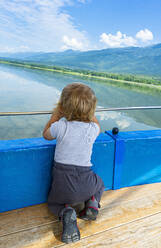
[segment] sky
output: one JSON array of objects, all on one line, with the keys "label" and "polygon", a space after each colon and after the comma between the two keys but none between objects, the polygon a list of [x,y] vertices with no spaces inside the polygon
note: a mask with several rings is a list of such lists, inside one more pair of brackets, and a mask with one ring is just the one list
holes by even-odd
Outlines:
[{"label": "sky", "polygon": [[11,53],[20,52],[57,52],[69,49],[85,51],[110,48],[134,46],[146,46],[161,43],[161,0],[0,0],[0,52],[7,52]]}]

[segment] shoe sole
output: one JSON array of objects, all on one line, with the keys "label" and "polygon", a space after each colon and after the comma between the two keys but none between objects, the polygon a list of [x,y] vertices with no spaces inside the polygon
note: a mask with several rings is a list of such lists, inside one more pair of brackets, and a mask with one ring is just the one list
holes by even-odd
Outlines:
[{"label": "shoe sole", "polygon": [[62,242],[67,244],[76,242],[80,240],[80,237],[78,233],[76,233],[78,232],[74,233],[70,236],[71,235],[64,235],[62,239]]},{"label": "shoe sole", "polygon": [[65,216],[64,221],[66,225],[66,227],[64,231],[63,230],[62,238],[62,242],[63,242],[67,244],[79,241],[80,239],[80,234],[79,230],[77,226],[76,215],[73,219],[73,211],[71,211]]}]

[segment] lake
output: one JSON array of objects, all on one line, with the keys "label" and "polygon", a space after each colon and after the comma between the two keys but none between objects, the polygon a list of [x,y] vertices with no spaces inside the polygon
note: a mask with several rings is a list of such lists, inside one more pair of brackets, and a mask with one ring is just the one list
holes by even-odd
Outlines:
[{"label": "lake", "polygon": [[[39,111],[51,111],[58,100],[64,86],[73,82],[81,82],[86,84],[94,90],[98,100],[97,108],[102,107],[120,107],[143,106],[161,105],[161,95],[158,94],[152,95],[146,93],[138,92],[110,85],[101,81],[82,78],[74,76],[51,72],[15,67],[14,66],[0,65],[0,112]],[[148,130],[161,129],[161,110],[133,110],[131,111],[115,111],[95,113],[100,122],[102,133],[106,130],[110,130],[114,127],[118,127],[122,131]],[[0,117],[0,140],[16,139],[37,137],[41,137],[43,129],[50,117],[50,115],[45,115],[33,116],[20,116]]]}]

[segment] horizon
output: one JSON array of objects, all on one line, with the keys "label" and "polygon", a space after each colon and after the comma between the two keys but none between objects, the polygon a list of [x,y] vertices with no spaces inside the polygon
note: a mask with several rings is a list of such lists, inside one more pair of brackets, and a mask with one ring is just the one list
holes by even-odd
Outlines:
[{"label": "horizon", "polygon": [[117,2],[112,0],[102,0],[101,1],[94,0],[25,0],[21,1],[13,0],[0,0],[0,15],[1,19],[0,26],[0,33],[1,37],[0,46],[0,53],[38,52],[60,52],[68,50],[83,51],[101,50],[111,48],[138,47],[144,47],[159,44],[161,43],[161,34],[159,28],[159,23],[161,23],[161,9],[160,0],[151,1],[149,0],[135,0],[131,2],[127,0],[117,0]]},{"label": "horizon", "polygon": [[83,50],[85,51],[78,50],[68,49],[61,51],[46,51],[48,52],[40,51],[28,51],[12,52],[1,52],[0,50],[0,54],[17,54],[21,53],[19,54],[28,53],[62,53],[70,51],[75,52],[83,52],[98,51],[104,50],[119,49],[135,48],[146,48],[155,46],[160,45],[161,45],[161,43],[156,43],[158,44],[153,44],[145,46],[134,46],[136,47],[132,46],[120,47],[109,48],[109,47],[107,48],[91,50]]}]

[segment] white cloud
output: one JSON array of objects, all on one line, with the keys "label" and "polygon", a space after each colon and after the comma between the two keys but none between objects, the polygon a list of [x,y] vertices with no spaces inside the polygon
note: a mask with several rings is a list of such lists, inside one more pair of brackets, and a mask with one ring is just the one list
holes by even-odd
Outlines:
[{"label": "white cloud", "polygon": [[142,30],[141,29],[138,33],[137,31],[136,38],[142,40],[140,41],[145,42],[153,40],[153,34],[150,30],[146,29]]},{"label": "white cloud", "polygon": [[106,45],[106,47],[113,47],[111,48],[118,47],[136,46],[138,46],[140,45],[139,40],[142,42],[147,43],[145,42],[153,40],[153,34],[150,30],[146,29],[142,30],[140,30],[140,31],[136,33],[136,38],[135,38],[131,36],[127,36],[126,34],[122,34],[119,30],[116,34],[117,35],[112,35],[110,32],[109,34],[103,33],[100,36],[100,41]]},{"label": "white cloud", "polygon": [[[115,120],[119,118],[121,118],[121,112],[117,112],[110,111],[106,112],[97,112],[97,117],[98,115],[101,121],[106,120],[111,120],[109,119]],[[98,109],[100,108],[104,108],[99,106],[98,105]]]},{"label": "white cloud", "polygon": [[130,126],[131,122],[130,124],[129,120],[125,119],[121,120],[117,120],[116,123],[118,126],[119,127],[122,129],[124,129]]},{"label": "white cloud", "polygon": [[62,46],[62,50],[70,49],[77,50],[82,50],[83,48],[83,43],[78,41],[76,38],[69,38],[69,37],[65,35],[64,37],[63,35],[63,39],[64,45]]},{"label": "white cloud", "polygon": [[66,6],[80,3],[84,4],[90,2],[91,0],[16,0],[0,0],[0,50],[2,52],[11,51],[9,52],[28,51],[42,51],[46,52],[53,51],[58,51],[66,49],[77,49],[79,50],[102,49],[104,45],[106,47],[116,47],[135,46],[142,42],[146,42],[152,40],[153,36],[152,32],[147,29],[139,31],[136,35],[136,37],[129,36],[118,31],[115,35],[106,33],[102,33],[100,37],[101,44],[94,44],[94,40],[90,42],[87,37],[89,35],[75,25],[75,21],[72,17],[65,9]]},{"label": "white cloud", "polygon": [[21,46],[14,48],[16,47],[12,47],[4,46],[3,49],[2,53],[3,52],[10,53],[23,52],[27,52],[31,50],[32,49],[27,46]]},{"label": "white cloud", "polygon": [[[75,26],[74,21],[70,15],[66,12],[64,7],[68,5],[74,4],[74,0],[11,0],[0,0],[0,38],[1,36],[0,45],[0,51],[4,51],[4,47],[7,46],[7,50],[11,50],[16,51],[20,50],[20,47],[29,47],[31,51],[58,51],[64,46],[76,48],[81,49],[79,48],[88,50],[89,46],[89,42],[84,31],[79,30],[77,26]],[[67,38],[64,43],[63,38],[65,35]]]},{"label": "white cloud", "polygon": [[83,3],[83,4],[87,2],[87,0],[78,0],[78,2]]},{"label": "white cloud", "polygon": [[119,30],[115,35],[110,34],[102,33],[100,37],[101,38],[100,41],[104,43],[109,47],[119,47],[132,46],[136,46],[137,42],[133,37],[129,36],[125,35],[127,34],[122,34]]}]

